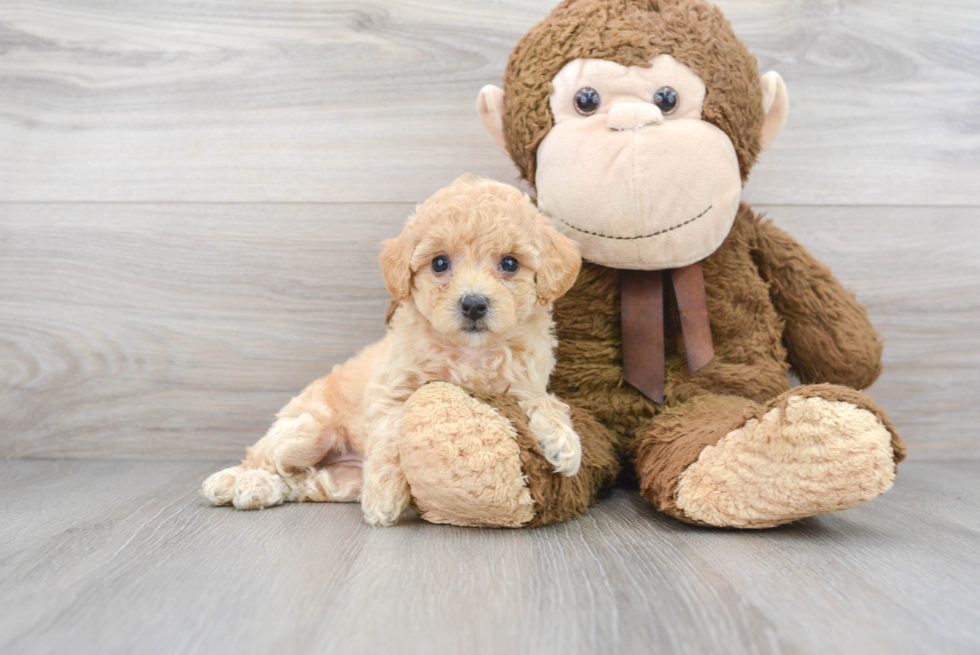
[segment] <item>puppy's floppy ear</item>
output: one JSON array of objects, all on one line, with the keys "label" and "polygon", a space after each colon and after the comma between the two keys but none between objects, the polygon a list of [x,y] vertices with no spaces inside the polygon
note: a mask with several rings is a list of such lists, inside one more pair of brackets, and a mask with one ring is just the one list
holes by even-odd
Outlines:
[{"label": "puppy's floppy ear", "polygon": [[412,277],[411,260],[416,244],[413,227],[410,223],[397,238],[386,240],[383,244],[383,250],[379,257],[386,288],[397,302],[403,302],[410,297]]},{"label": "puppy's floppy ear", "polygon": [[551,226],[547,219],[542,216],[539,218],[538,243],[540,254],[540,265],[536,273],[536,280],[538,301],[544,305],[550,304],[565,294],[577,279],[582,262],[577,245],[574,241],[561,234]]}]

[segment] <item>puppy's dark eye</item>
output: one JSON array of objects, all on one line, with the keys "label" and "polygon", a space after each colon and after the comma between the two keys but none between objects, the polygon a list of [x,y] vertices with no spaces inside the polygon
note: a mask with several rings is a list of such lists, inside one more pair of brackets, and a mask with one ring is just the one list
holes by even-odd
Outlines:
[{"label": "puppy's dark eye", "polygon": [[512,273],[517,271],[519,267],[518,261],[514,257],[508,256],[502,259],[500,263],[500,269],[505,272]]},{"label": "puppy's dark eye", "polygon": [[601,99],[598,92],[594,89],[590,87],[584,87],[577,92],[574,101],[576,110],[582,115],[587,116],[594,114],[601,104]]},{"label": "puppy's dark eye", "polygon": [[432,260],[431,264],[433,272],[440,273],[445,272],[450,267],[450,261],[448,257],[444,256],[439,256]]},{"label": "puppy's dark eye", "polygon": [[672,88],[668,86],[664,86],[656,91],[653,98],[653,102],[665,115],[673,112],[676,108],[678,100],[677,92]]}]

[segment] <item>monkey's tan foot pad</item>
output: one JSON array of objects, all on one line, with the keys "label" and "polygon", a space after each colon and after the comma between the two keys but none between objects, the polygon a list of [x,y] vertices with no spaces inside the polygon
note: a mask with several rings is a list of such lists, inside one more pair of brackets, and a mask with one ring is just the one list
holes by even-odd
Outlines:
[{"label": "monkey's tan foot pad", "polygon": [[233,505],[238,509],[258,509],[278,505],[295,499],[295,495],[280,475],[261,469],[248,469],[241,466],[237,466],[222,470],[212,475],[203,482],[201,494],[214,505]]},{"label": "monkey's tan foot pad", "polygon": [[430,522],[469,526],[519,527],[534,518],[534,504],[522,468],[516,432],[511,423],[493,408],[452,384],[438,382],[429,384],[414,393],[406,403],[400,447],[401,465],[409,483],[415,506],[422,518]]},{"label": "monkey's tan foot pad", "polygon": [[[787,396],[756,418],[748,420],[743,426],[728,433],[716,444],[704,449],[697,460],[685,469],[679,481],[676,504],[690,518],[715,526],[747,528],[770,527],[802,518],[850,508],[875,498],[892,486],[900,453],[893,449],[893,434],[883,415],[854,403],[812,395],[814,387],[808,393]],[[848,390],[851,399],[861,404],[862,394]],[[869,399],[867,407],[876,407]]]}]

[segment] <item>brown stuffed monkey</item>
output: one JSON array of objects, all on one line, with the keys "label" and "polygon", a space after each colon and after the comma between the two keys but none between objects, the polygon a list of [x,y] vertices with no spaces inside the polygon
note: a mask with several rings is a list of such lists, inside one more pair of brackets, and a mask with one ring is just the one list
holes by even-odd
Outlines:
[{"label": "brown stuffed monkey", "polygon": [[[785,84],[776,72],[759,77],[757,64],[718,9],[703,0],[566,0],[521,40],[509,58],[503,90],[489,85],[480,92],[477,109],[492,138],[509,154],[554,226],[579,244],[586,263],[573,289],[554,306],[560,347],[550,390],[570,404],[583,447],[582,471],[570,479],[551,473],[514,402],[499,397],[477,396],[449,384],[428,385],[410,399],[405,418],[402,457],[417,508],[426,520],[464,525],[534,526],[560,521],[584,511],[617,476],[621,460],[634,467],[641,493],[660,510],[688,523],[757,529],[851,507],[875,498],[891,486],[906,446],[882,410],[861,391],[880,375],[881,343],[863,308],[829,271],[786,233],[759,218],[740,200],[742,187],[758,154],[774,140],[785,123],[788,106]],[[790,389],[787,373],[792,368],[804,384]]]}]

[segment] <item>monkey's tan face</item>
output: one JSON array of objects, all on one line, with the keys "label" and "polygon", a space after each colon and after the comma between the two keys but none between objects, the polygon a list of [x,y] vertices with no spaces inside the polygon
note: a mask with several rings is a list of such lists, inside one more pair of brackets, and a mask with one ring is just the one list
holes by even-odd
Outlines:
[{"label": "monkey's tan face", "polygon": [[583,258],[606,266],[629,269],[653,270],[684,266],[703,259],[719,247],[732,226],[740,199],[741,179],[734,144],[722,130],[701,119],[706,87],[694,71],[667,54],[653,58],[651,68],[627,67],[606,60],[578,59],[569,63],[555,76],[550,104],[555,124],[538,148],[536,186],[539,208],[559,231],[578,242]]}]

